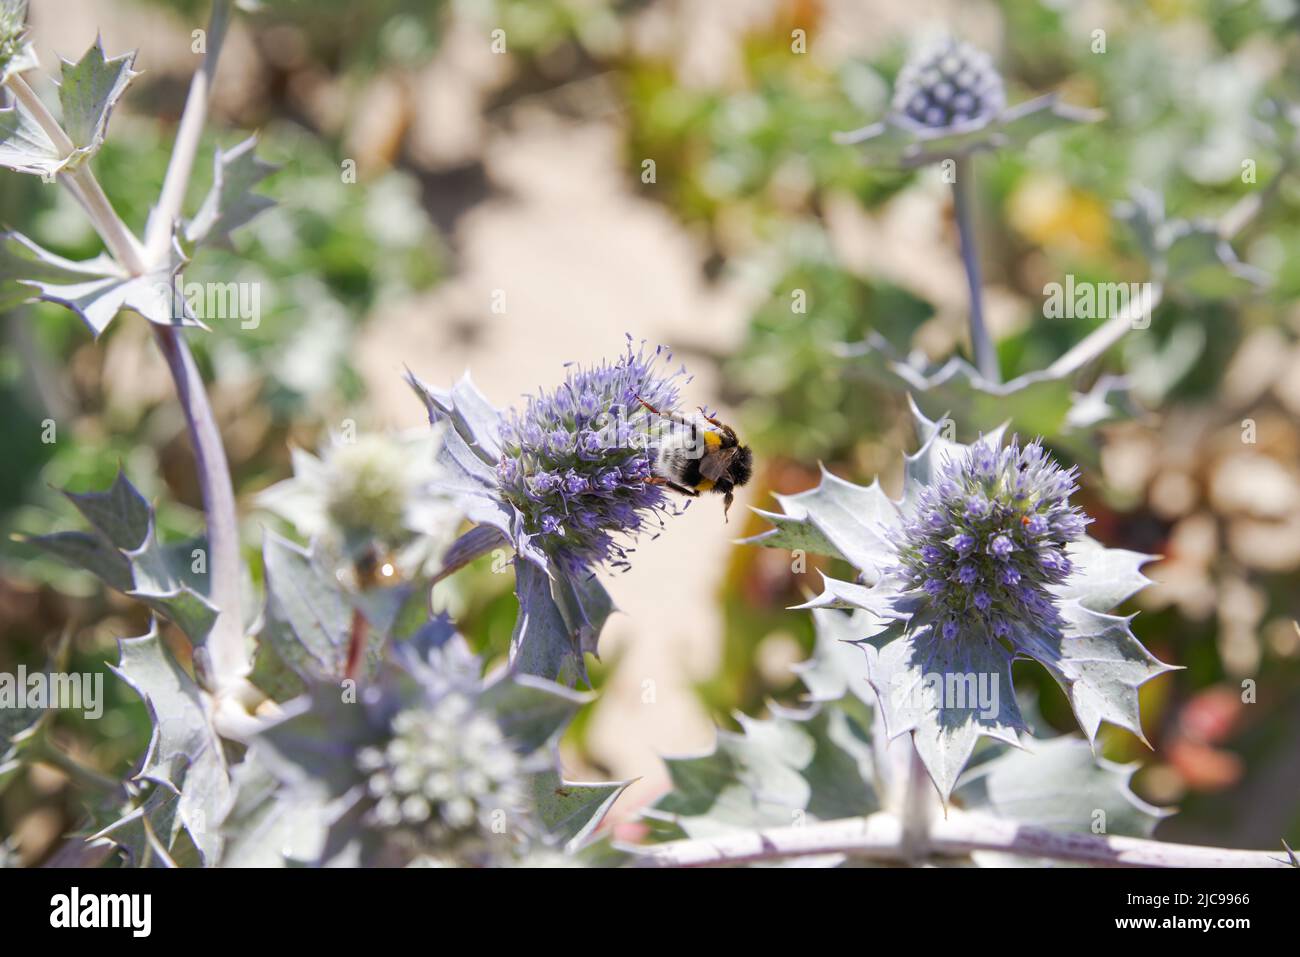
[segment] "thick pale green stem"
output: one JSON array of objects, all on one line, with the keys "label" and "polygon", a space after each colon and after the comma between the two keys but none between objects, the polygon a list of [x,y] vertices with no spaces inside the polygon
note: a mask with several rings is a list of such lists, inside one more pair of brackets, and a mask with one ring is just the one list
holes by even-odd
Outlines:
[{"label": "thick pale green stem", "polygon": [[924,764],[911,739],[907,736],[904,740],[908,752],[906,776],[900,789],[901,805],[897,810],[902,823],[901,844],[904,859],[916,865],[923,861],[929,850],[929,835],[936,793]]},{"label": "thick pale green stem", "polygon": [[[207,645],[210,678],[217,691],[239,688],[250,667],[244,639],[241,606],[241,571],[235,498],[220,434],[199,370],[178,328],[154,325],[155,338],[172,374],[190,433],[207,522],[210,585],[208,597],[220,612]],[[215,0],[206,37],[207,53],[203,65],[195,76],[159,200],[150,221],[148,247],[143,246],[115,211],[87,163],[82,162],[58,177],[79,201],[114,259],[131,275],[140,276],[165,267],[169,257],[172,227],[180,212],[206,116],[209,93],[230,12],[229,0]],[[13,76],[5,83],[65,158],[75,150],[75,144],[21,76]]]},{"label": "thick pale green stem", "polygon": [[145,243],[151,260],[161,261],[167,256],[174,222],[180,214],[207,115],[207,110],[218,62],[230,16],[230,0],[214,0],[205,40],[205,59],[192,79],[157,205],[147,225]]},{"label": "thick pale green stem", "polygon": [[972,348],[976,366],[984,378],[991,382],[1000,382],[1000,372],[996,352],[984,321],[982,302],[982,280],[974,230],[972,203],[973,193],[973,166],[969,156],[955,160],[955,178],[953,184],[955,215],[959,233],[961,255],[967,278],[969,294],[969,323]]},{"label": "thick pale green stem", "polygon": [[[221,613],[208,646],[211,677],[218,690],[234,687],[250,670],[243,632],[240,589],[241,579],[237,516],[227,457],[199,370],[178,328],[155,326],[155,336],[171,370],[190,432],[208,523],[210,598]],[[214,0],[205,39],[206,49],[204,62],[193,78],[158,202],[147,226],[146,250],[151,262],[164,263],[169,256],[173,227],[180,213],[207,115],[210,92],[229,19],[230,0]]]},{"label": "thick pale green stem", "polygon": [[173,328],[155,326],[154,330],[159,349],[167,360],[190,433],[207,520],[210,584],[209,597],[220,613],[208,642],[210,678],[218,691],[245,677],[250,667],[245,646],[241,617],[240,596],[241,567],[235,501],[228,463],[217,424],[195,361],[182,336]]}]

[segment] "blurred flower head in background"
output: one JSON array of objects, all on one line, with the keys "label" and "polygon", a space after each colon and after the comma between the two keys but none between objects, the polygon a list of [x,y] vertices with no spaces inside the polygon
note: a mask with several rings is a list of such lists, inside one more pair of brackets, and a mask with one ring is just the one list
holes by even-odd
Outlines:
[{"label": "blurred flower head in background", "polygon": [[476,711],[473,697],[455,690],[426,705],[409,708],[398,713],[391,722],[392,737],[382,746],[368,745],[357,754],[357,768],[367,775],[366,790],[375,801],[367,818],[379,827],[396,829],[418,846],[450,847],[493,827],[493,814],[515,812],[525,803],[518,757],[492,716]]},{"label": "blurred flower head in background", "polygon": [[1067,124],[1096,121],[1102,114],[1060,104],[1053,93],[1007,108],[1003,80],[988,54],[949,36],[920,46],[897,75],[890,111],[882,121],[834,137],[838,143],[859,145],[870,162],[888,166],[914,167],[957,158],[976,152],[1020,145],[1038,134]]},{"label": "blurred flower head in background", "polygon": [[407,574],[425,570],[440,557],[454,534],[462,516],[435,487],[440,471],[435,461],[441,433],[439,429],[397,435],[370,433],[348,438],[334,434],[318,456],[299,448],[292,449],[294,476],[261,492],[257,504],[290,522],[299,532],[353,561],[375,543],[396,553],[397,565]]},{"label": "blurred flower head in background", "polygon": [[[555,684],[503,670],[484,680],[482,663],[444,617],[434,619],[393,649],[372,682],[352,701],[345,701],[329,683],[317,685],[290,707],[288,717],[265,728],[251,743],[250,777],[264,774],[278,783],[275,795],[284,812],[302,820],[305,829],[324,826],[331,836],[328,845],[305,842],[305,857],[386,866],[502,866],[576,838],[583,827],[559,833],[537,797],[563,785],[555,770],[551,754],[556,738],[585,699]],[[573,783],[574,793],[584,792],[584,786]]]},{"label": "blurred flower head in background", "polygon": [[7,79],[10,74],[35,67],[37,63],[36,58],[31,46],[26,39],[26,30],[27,0],[0,0],[0,80]]},{"label": "blurred flower head in background", "polygon": [[892,103],[893,112],[900,123],[911,121],[921,133],[940,130],[957,131],[987,124],[1005,109],[1005,93],[1002,79],[987,54],[965,43],[950,39],[945,40],[909,59],[897,78]]}]

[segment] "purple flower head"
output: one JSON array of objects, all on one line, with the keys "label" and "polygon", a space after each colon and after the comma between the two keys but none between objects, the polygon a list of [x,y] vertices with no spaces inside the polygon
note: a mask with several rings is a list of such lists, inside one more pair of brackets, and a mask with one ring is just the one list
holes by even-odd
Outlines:
[{"label": "purple flower head", "polygon": [[[1064,547],[1082,537],[1088,519],[1067,500],[1076,487],[1077,471],[1061,469],[1035,441],[1023,447],[1015,439],[1003,449],[983,440],[946,462],[931,483],[920,490],[912,520],[904,522],[899,555],[906,576],[923,582],[922,589],[938,621],[982,622],[987,634],[1004,638],[1018,621],[1043,621],[1054,614],[1048,587],[1063,581],[1073,568]],[[930,585],[942,581],[942,589]]]},{"label": "purple flower head", "polygon": [[915,167],[981,151],[1018,145],[1058,125],[1095,121],[1097,114],[1060,103],[1053,97],[1042,97],[1007,108],[1005,83],[988,54],[952,37],[937,37],[914,50],[897,74],[889,111],[875,123],[836,136],[840,143],[860,145],[869,159],[882,165]]},{"label": "purple flower head", "polygon": [[1003,82],[986,54],[966,44],[949,40],[920,51],[909,59],[897,78],[893,101],[894,110],[919,127],[930,129],[960,128],[975,122],[986,122],[1001,112],[1005,105]]},{"label": "purple flower head", "polygon": [[[1082,536],[1088,519],[1070,503],[1078,472],[1059,466],[1037,442],[1004,441],[1001,428],[971,445],[960,444],[912,403],[920,447],[906,458],[902,499],[892,499],[876,482],[864,488],[827,473],[816,488],[782,501],[786,514],[772,517],[775,528],[753,540],[778,547],[800,547],[819,536],[859,571],[859,581],[828,580],[823,594],[807,603],[812,608],[851,606],[883,623],[857,641],[868,653],[833,660],[846,692],[863,676],[890,734],[910,731],[916,752],[945,801],[982,735],[1013,745],[1029,730],[1015,702],[1012,666],[1021,657],[1039,661],[1062,683],[1087,738],[1094,742],[1103,721],[1141,734],[1138,688],[1168,668],[1143,648],[1124,619],[1106,612],[1147,583],[1139,568],[1150,556],[1114,552]],[[931,674],[966,682],[973,673],[992,677],[1007,696],[984,703],[935,695],[923,701],[893,691],[930,682]],[[844,623],[860,636],[865,629],[848,618],[818,615],[819,636],[839,637]],[[812,691],[829,698],[835,687],[821,682]]]},{"label": "purple flower head", "polygon": [[574,571],[605,563],[626,564],[625,542],[645,525],[647,517],[662,525],[662,516],[676,510],[661,486],[646,483],[653,472],[653,417],[637,402],[638,397],[659,409],[676,409],[684,369],[666,374],[657,366],[672,359],[663,348],[634,350],[630,338],[626,351],[616,360],[588,368],[570,365],[566,380],[557,388],[530,396],[525,407],[502,415],[500,433],[502,457],[497,466],[497,480],[504,499],[522,515],[524,528],[538,546],[564,568]]}]

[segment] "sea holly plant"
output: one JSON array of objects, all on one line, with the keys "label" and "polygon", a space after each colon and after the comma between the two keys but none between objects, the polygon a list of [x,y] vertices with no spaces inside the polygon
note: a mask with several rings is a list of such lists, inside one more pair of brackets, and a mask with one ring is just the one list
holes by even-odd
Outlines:
[{"label": "sea holly plant", "polygon": [[846,356],[861,359],[854,371],[892,387],[908,390],[926,413],[935,417],[957,407],[968,411],[962,426],[975,430],[990,430],[1009,416],[1019,422],[1032,419],[1034,428],[1046,434],[1087,434],[1097,425],[1130,414],[1125,377],[1103,375],[1090,382],[1086,375],[1096,360],[1133,330],[1150,328],[1153,313],[1167,295],[1197,299],[1218,299],[1265,286],[1269,277],[1238,260],[1229,240],[1263,207],[1262,196],[1271,193],[1292,167],[1289,143],[1283,147],[1283,165],[1268,187],[1244,200],[1219,221],[1165,220],[1162,201],[1148,190],[1135,186],[1132,199],[1115,204],[1115,218],[1129,225],[1151,270],[1137,295],[1125,298],[1098,327],[1048,365],[1003,382],[996,348],[984,321],[982,276],[974,219],[974,158],[980,152],[1020,148],[1037,135],[1103,119],[1102,112],[1063,104],[1053,93],[1007,108],[1003,81],[987,54],[953,38],[945,36],[918,47],[897,76],[889,115],[877,123],[836,137],[837,141],[860,149],[867,163],[888,167],[941,166],[944,182],[951,184],[961,254],[969,291],[969,328],[973,362],[956,356],[937,366],[919,354],[904,357],[878,333],[841,349]]},{"label": "sea holly plant", "polygon": [[[628,849],[645,861],[673,867],[797,862],[806,866],[1076,864],[1119,866],[1291,866],[1290,854],[1165,844],[1149,838],[1167,812],[1141,801],[1128,786],[1136,767],[1113,764],[1094,753],[1098,728],[1104,720],[1142,737],[1136,689],[1171,668],[1149,655],[1113,608],[1147,583],[1140,570],[1150,556],[1105,547],[1084,535],[1088,519],[1070,501],[1077,473],[1060,467],[1038,443],[1005,442],[1001,428],[969,445],[957,444],[913,407],[921,448],[906,459],[903,498],[891,500],[878,485],[856,486],[825,472],[817,489],[779,498],[783,512],[759,512],[775,526],[752,541],[762,546],[811,551],[846,561],[859,571],[854,581],[825,578],[823,593],[808,602],[818,634],[813,658],[797,668],[809,693],[806,711],[776,708],[766,721],[741,716],[742,734],[720,732],[712,752],[667,760],[674,788],[646,814],[653,843]],[[1048,734],[1033,708],[1018,701],[1009,670],[1015,657],[1039,661],[1064,689],[1086,738]]]},{"label": "sea holly plant", "polygon": [[[1104,720],[1141,735],[1136,689],[1168,668],[1146,652],[1113,608],[1142,586],[1143,555],[1106,549],[1086,538],[1086,519],[1070,501],[1076,479],[1035,442],[1005,441],[1000,428],[963,447],[918,412],[922,448],[909,458],[901,500],[827,476],[816,490],[784,499],[760,545],[817,551],[851,563],[855,580],[829,580],[811,607],[818,630],[817,655],[800,670],[812,698],[807,707],[746,719],[709,754],[669,760],[674,789],[647,814],[654,844],[622,850],[594,835],[625,782],[569,782],[560,769],[557,741],[588,696],[573,689],[613,607],[595,573],[627,564],[634,542],[676,510],[651,468],[668,433],[654,409],[677,409],[684,377],[664,351],[633,347],[599,367],[571,367],[565,381],[510,412],[497,411],[467,378],[445,393],[409,377],[436,426],[429,437],[334,439],[319,457],[297,453],[294,477],[264,493],[261,504],[295,524],[307,545],[268,532],[262,541],[259,602],[241,559],[231,478],[202,379],[184,338],[201,330],[181,302],[157,289],[206,244],[221,243],[269,202],[255,191],[270,172],[247,141],[214,157],[214,187],[190,218],[182,210],[230,5],[217,0],[158,202],[139,239],[116,213],[92,171],[111,115],[134,76],[131,56],[107,57],[99,43],[61,71],[58,119],[24,79],[37,65],[23,34],[24,4],[0,0],[0,71],[15,104],[0,113],[0,166],[57,181],[83,207],[106,249],[87,263],[61,259],[16,232],[0,239],[0,292],[5,303],[36,299],[68,305],[99,335],[122,311],[144,316],[170,369],[194,448],[207,528],[197,541],[162,541],[153,507],[122,473],[107,490],[68,494],[90,528],[31,540],[151,609],[147,633],[120,641],[115,674],[141,698],[150,724],[149,745],[126,781],[108,780],[52,746],[39,714],[7,708],[0,721],[0,789],[27,763],[44,760],[95,786],[85,828],[68,843],[66,860],[153,866],[547,866],[622,863],[630,857],[677,865],[797,859],[806,864],[992,862],[1001,858],[1110,864],[1295,864],[1294,856],[1165,845],[1145,840],[1159,814],[1128,790],[1131,769],[1108,764],[1081,738],[1038,740],[1010,681],[1013,657],[1036,659],[1061,683],[1090,742]],[[509,665],[493,672],[427,603],[430,582],[501,546],[513,549],[519,609]],[[938,117],[929,101],[908,104],[914,122],[959,126],[1005,120],[998,90],[973,60],[939,73],[964,85]],[[1152,229],[1174,272],[1180,232]],[[462,518],[472,527],[447,546]]]},{"label": "sea holly plant", "polygon": [[[17,232],[0,237],[0,283],[6,303],[38,298],[64,304],[82,317],[96,336],[122,311],[136,312],[149,320],[176,385],[194,447],[207,522],[207,597],[216,615],[207,644],[213,687],[237,696],[248,668],[241,613],[241,572],[234,501],[225,453],[198,369],[180,330],[196,323],[182,300],[169,294],[171,277],[185,260],[178,234],[183,224],[182,206],[205,116],[211,78],[228,20],[229,3],[217,0],[208,29],[208,55],[194,81],[186,113],[159,197],[141,241],[121,219],[94,175],[92,161],[103,143],[110,115],[134,77],[133,55],[106,57],[99,39],[77,63],[64,62],[57,94],[63,118],[58,120],[24,78],[36,64],[25,57],[19,69],[5,71],[4,85],[15,104],[0,113],[0,164],[16,171],[55,179],[75,197],[108,250],[92,261],[76,263],[54,255]],[[203,205],[219,218],[222,196]]]},{"label": "sea holly plant", "polygon": [[[127,781],[109,781],[46,743],[30,714],[8,713],[0,740],[0,787],[27,761],[49,761],[96,784],[89,825],[69,842],[68,860],[85,864],[118,858],[135,866],[363,863],[573,863],[623,784],[566,782],[559,770],[555,739],[586,698],[538,677],[511,671],[489,679],[446,620],[430,618],[427,589],[461,515],[446,495],[434,491],[441,435],[336,437],[321,458],[297,452],[294,478],[265,492],[262,504],[286,518],[311,540],[306,548],[268,531],[260,563],[266,600],[255,614],[251,578],[241,559],[231,478],[204,384],[183,335],[199,326],[168,280],[202,246],[221,242],[271,202],[255,190],[273,169],[255,157],[251,140],[215,155],[213,186],[191,218],[181,212],[230,11],[228,0],[215,0],[207,31],[205,59],[193,81],[160,196],[140,240],[116,213],[91,169],[113,109],[134,77],[131,56],[107,57],[98,41],[79,62],[63,64],[58,120],[24,78],[37,65],[22,32],[25,5],[4,0],[0,12],[0,55],[13,106],[0,112],[0,166],[58,181],[79,202],[107,249],[88,263],[62,259],[17,232],[0,237],[0,296],[4,305],[35,299],[60,303],[77,312],[97,337],[120,312],[137,313],[150,321],[189,426],[203,501],[207,533],[196,541],[162,542],[152,506],[121,473],[108,490],[67,494],[91,528],[31,538],[29,543],[96,574],[105,584],[147,605],[156,616],[146,635],[122,639],[115,673],[142,698],[152,727],[148,748]],[[584,446],[581,470],[609,498],[607,522],[631,522],[607,475],[632,475],[633,463],[606,461]],[[566,613],[602,622],[610,606],[600,587],[573,580],[564,592]],[[611,393],[622,384],[667,404],[667,387],[626,370],[601,372]],[[583,543],[572,555],[613,554],[594,511]],[[653,510],[660,492],[648,489],[633,509]]]},{"label": "sea holly plant", "polygon": [[1020,145],[1034,136],[1052,129],[1097,120],[1099,113],[1061,103],[1056,94],[1048,94],[1008,108],[1003,80],[986,53],[947,35],[924,42],[912,53],[896,79],[890,109],[883,120],[854,131],[837,134],[836,142],[858,146],[869,160],[883,165],[914,167],[970,155],[976,152]]},{"label": "sea holly plant", "polygon": [[657,443],[666,435],[661,420],[647,408],[675,410],[686,370],[664,371],[673,358],[665,349],[633,348],[630,336],[623,355],[591,368],[571,366],[563,384],[529,397],[523,409],[504,412],[495,409],[466,376],[449,391],[435,389],[408,373],[408,381],[425,402],[432,424],[450,423],[440,454],[447,492],[475,526],[449,548],[444,575],[505,544],[513,548],[519,612],[512,641],[511,659],[518,670],[571,683],[586,678],[584,653],[597,654],[599,633],[614,606],[596,576],[597,569],[626,567],[637,535],[662,526],[677,509],[661,485],[650,482]]},{"label": "sea holly plant", "polygon": [[179,627],[198,652],[195,665],[206,675],[212,674],[206,646],[219,614],[205,595],[208,585],[202,559],[207,545],[201,540],[164,545],[157,540],[152,507],[120,471],[112,486],[104,492],[64,493],[91,526],[91,531],[70,530],[29,538],[29,542],[49,553],[95,574],[104,584],[143,603]]},{"label": "sea holly plant", "polygon": [[[851,373],[894,387],[908,390],[926,414],[939,416],[949,409],[963,409],[963,427],[988,430],[1008,418],[1039,433],[1057,435],[1083,450],[1086,444],[1074,440],[1089,434],[1098,425],[1130,416],[1133,407],[1128,376],[1103,374],[1089,382],[1086,375],[1093,362],[1132,331],[1150,328],[1154,312],[1165,300],[1213,302],[1266,289],[1272,280],[1263,271],[1240,261],[1230,241],[1261,209],[1257,196],[1251,196],[1217,220],[1188,220],[1167,217],[1160,195],[1136,186],[1129,198],[1114,204],[1113,217],[1126,225],[1149,267],[1150,277],[1107,320],[1048,365],[1003,381],[956,355],[937,365],[919,353],[903,356],[882,335],[872,332],[861,342],[840,346],[840,355],[856,360]],[[1278,174],[1267,189],[1275,188],[1283,173]]]},{"label": "sea holly plant", "polygon": [[[944,437],[939,426],[914,409],[921,446],[906,462],[903,499],[893,501],[875,484],[862,488],[825,473],[817,489],[781,499],[784,513],[762,513],[777,526],[756,540],[767,547],[799,547],[844,558],[861,572],[858,582],[826,578],[824,591],[807,607],[859,608],[876,616],[877,624],[856,640],[863,652],[859,677],[873,687],[890,737],[909,734],[941,798],[946,801],[981,735],[1015,745],[1026,729],[1011,681],[1011,661],[1018,656],[1039,661],[1063,688],[1088,739],[1094,740],[1103,719],[1141,736],[1137,688],[1168,669],[1140,646],[1126,619],[1109,613],[1148,582],[1139,569],[1151,556],[1105,548],[1084,535],[1087,519],[1069,503],[1077,472],[1062,469],[1037,442],[1003,444],[1000,429],[965,447]],[[949,692],[974,680],[979,698],[954,701]]]},{"label": "sea holly plant", "polygon": [[[893,864],[1045,865],[1063,861],[1102,863],[1126,838],[1153,855],[1169,848],[1146,840],[1165,812],[1140,800],[1128,786],[1135,769],[1096,758],[1085,741],[1070,735],[1032,741],[1029,751],[995,744],[984,747],[955,790],[943,814],[928,806],[933,798],[916,791],[904,740],[890,740],[875,706],[851,695],[825,699],[796,712],[777,709],[769,720],[742,718],[742,733],[719,732],[717,746],[707,754],[667,758],[673,789],[645,813],[653,843],[630,849],[643,860],[673,866],[779,862],[824,867]],[[830,610],[818,625],[818,635],[834,641],[850,615]],[[1272,863],[1270,857],[1244,855],[1232,863]],[[1008,840],[1011,827],[1020,829],[1018,840]]]},{"label": "sea holly plant", "polygon": [[950,37],[943,37],[918,47],[897,76],[890,113],[880,122],[836,137],[837,142],[861,147],[868,161],[890,166],[915,167],[937,163],[945,166],[945,182],[952,183],[955,212],[970,296],[969,318],[971,342],[978,377],[990,385],[1000,382],[998,358],[983,317],[982,281],[973,220],[973,155],[982,151],[1018,146],[1039,134],[1064,126],[1097,121],[1102,114],[1061,104],[1053,93],[1007,109],[1003,80],[987,54]]},{"label": "sea holly plant", "polygon": [[794,864],[798,866],[990,866],[1273,867],[1296,866],[1285,844],[1276,851],[1242,851],[1153,841],[1153,829],[1170,812],[1142,801],[1129,786],[1137,765],[1120,765],[1099,757],[1082,737],[1051,733],[1027,698],[1022,705],[1022,720],[1034,732],[1015,746],[988,739],[980,742],[945,805],[941,804],[907,735],[893,736],[875,690],[862,676],[861,637],[888,622],[866,609],[813,608],[816,642],[813,658],[796,667],[808,692],[808,705],[796,711],[774,706],[768,719],[740,716],[741,733],[719,731],[716,745],[706,753],[666,758],[673,789],[645,813],[650,842],[624,848],[643,863],[674,867]]},{"label": "sea holly plant", "polygon": [[236,866],[283,866],[290,863],[402,866],[500,866],[539,861],[581,863],[596,852],[588,838],[601,817],[626,786],[625,782],[586,784],[562,780],[551,751],[558,735],[587,697],[543,679],[502,671],[485,682],[479,662],[445,618],[437,618],[397,646],[354,703],[339,694],[338,685],[320,684],[286,707],[286,716],[253,739],[248,756],[237,770],[238,794],[226,813],[224,864]]}]

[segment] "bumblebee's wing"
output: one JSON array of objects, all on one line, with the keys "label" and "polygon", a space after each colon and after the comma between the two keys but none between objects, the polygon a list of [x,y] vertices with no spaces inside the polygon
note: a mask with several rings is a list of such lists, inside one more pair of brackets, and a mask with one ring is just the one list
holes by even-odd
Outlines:
[{"label": "bumblebee's wing", "polygon": [[700,464],[700,469],[702,477],[711,481],[716,481],[724,476],[728,471],[732,461],[739,450],[735,447],[711,451],[702,458]]}]

